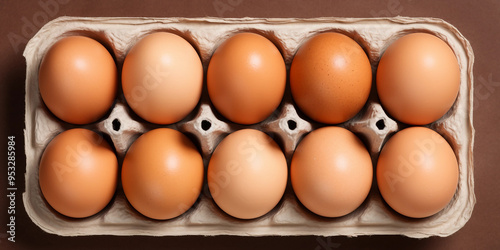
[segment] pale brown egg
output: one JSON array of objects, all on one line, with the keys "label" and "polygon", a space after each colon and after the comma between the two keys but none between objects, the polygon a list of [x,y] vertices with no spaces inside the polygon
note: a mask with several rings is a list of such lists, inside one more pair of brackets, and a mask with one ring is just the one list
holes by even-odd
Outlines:
[{"label": "pale brown egg", "polygon": [[210,98],[217,111],[233,122],[244,124],[254,124],[262,121],[272,114],[280,104],[283,97],[286,84],[286,69],[284,61],[280,52],[273,43],[263,36],[252,33],[239,33],[228,39],[216,49],[210,61],[207,74],[207,85]]},{"label": "pale brown egg", "polygon": [[441,117],[451,108],[457,97],[460,85],[460,70],[456,56],[450,47],[442,40],[435,36],[425,33],[413,33],[400,38],[388,47],[382,56],[377,71],[377,90],[381,103],[386,111],[396,119],[407,124],[422,125],[436,121]]},{"label": "pale brown egg", "polygon": [[335,124],[344,122],[350,119],[360,111],[369,97],[372,81],[372,74],[370,62],[363,49],[352,39],[345,35],[338,33],[329,32],[316,35],[304,43],[295,54],[290,70],[290,86],[294,101],[306,115],[316,121],[329,124]]},{"label": "pale brown egg", "polygon": [[90,38],[81,36],[73,36],[63,38],[55,43],[44,56],[39,69],[39,88],[41,96],[48,109],[56,116],[64,121],[75,124],[85,124],[95,122],[106,114],[114,102],[116,96],[117,84],[117,69],[113,58],[103,45],[96,41]]},{"label": "pale brown egg", "polygon": [[384,146],[380,154],[377,165],[377,181],[379,189],[385,201],[396,211],[408,217],[419,218],[427,217],[437,213],[441,210],[451,201],[457,188],[459,175],[457,159],[452,149],[446,140],[433,130],[423,127],[410,127],[395,134]]},{"label": "pale brown egg", "polygon": [[175,34],[163,32],[157,32],[142,38],[128,53],[125,59],[122,70],[122,88],[128,104],[137,115],[149,122],[159,124],[169,124],[177,122],[186,117],[197,105],[201,96],[203,81],[203,70],[200,58],[192,45],[183,38]]},{"label": "pale brown egg", "polygon": [[110,201],[114,195],[116,189],[118,174],[118,164],[116,156],[114,152],[106,141],[99,135],[89,130],[78,128],[65,131],[55,137],[47,146],[44,151],[40,162],[39,175],[39,182],[42,193],[46,200],[55,210],[64,215],[76,218],[82,218],[94,215],[103,209]]},{"label": "pale brown egg", "polygon": [[340,127],[323,127],[310,133],[301,141],[293,155],[290,172],[292,185],[296,196],[305,207],[317,214],[326,217],[339,217],[350,213],[360,206],[367,196],[371,187],[373,175],[373,168],[370,155],[361,140],[354,134],[348,130]]},{"label": "pale brown egg", "polygon": [[128,201],[140,213],[152,219],[163,220],[176,217],[187,211],[196,201],[201,191],[204,171],[202,157],[195,146],[188,137],[178,131],[167,128],[158,128],[150,131],[140,136],[131,146],[127,152],[122,167],[122,186]]},{"label": "pale brown egg", "polygon": [[207,177],[209,190],[214,200],[219,207],[228,214],[234,217],[242,219],[253,219],[264,215],[274,208],[280,200],[284,193],[287,181],[287,164],[284,154],[274,140],[263,132],[252,129],[244,129],[232,133],[225,138],[216,148],[209,162]]}]

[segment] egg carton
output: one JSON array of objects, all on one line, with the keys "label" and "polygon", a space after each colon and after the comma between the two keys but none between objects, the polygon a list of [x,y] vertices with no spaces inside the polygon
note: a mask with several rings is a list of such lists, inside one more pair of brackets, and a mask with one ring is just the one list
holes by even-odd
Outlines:
[{"label": "egg carton", "polygon": [[[25,128],[26,166],[26,189],[23,195],[24,206],[31,220],[46,232],[64,236],[93,235],[233,235],[252,236],[275,235],[317,235],[326,236],[345,235],[349,236],[398,234],[418,238],[433,236],[447,236],[458,230],[469,220],[475,203],[472,154],[474,138],[474,130],[472,120],[473,80],[472,69],[474,57],[470,44],[455,27],[440,19],[399,17],[391,18],[316,18],[312,19],[288,18],[107,18],[62,17],[47,23],[29,42],[24,52],[27,63]],[[460,67],[461,82],[458,97],[452,108],[441,119],[427,126],[438,132],[449,142],[457,157],[459,166],[459,180],[457,190],[451,202],[439,213],[425,219],[412,219],[401,215],[394,211],[383,201],[374,178],[370,193],[362,205],[352,213],[338,218],[326,218],[315,215],[300,204],[294,194],[289,180],[284,196],[276,207],[266,215],[252,220],[240,220],[225,214],[212,199],[205,180],[201,194],[192,208],[178,218],[162,221],[149,219],[137,212],[127,201],[120,183],[115,195],[107,207],[96,215],[82,219],[75,219],[63,216],[50,207],[43,197],[38,183],[38,167],[43,150],[52,138],[62,131],[76,127],[84,127],[101,133],[114,147],[120,163],[129,147],[138,136],[152,129],[166,127],[178,130],[189,136],[199,147],[204,160],[205,170],[212,153],[220,141],[231,132],[244,128],[253,128],[266,132],[280,145],[289,164],[295,148],[308,132],[327,125],[312,121],[293,104],[288,82],[283,100],[278,109],[265,121],[252,125],[241,125],[230,122],[219,114],[210,102],[205,84],[200,102],[193,112],[180,122],[170,125],[157,125],[146,122],[135,114],[127,105],[121,89],[111,111],[100,121],[87,125],[79,126],[66,123],[53,116],[43,103],[38,88],[38,70],[42,57],[55,42],[64,36],[79,35],[91,37],[102,43],[114,57],[120,73],[125,57],[133,45],[146,35],[158,31],[171,32],[180,35],[192,44],[199,54],[204,68],[205,75],[212,54],[221,43],[238,32],[253,32],[263,35],[273,42],[281,52],[288,70],[295,53],[302,43],[317,33],[329,31],[344,33],[359,43],[367,53],[374,74],[381,55],[386,48],[399,37],[412,32],[425,32],[433,34],[445,41],[456,54]],[[371,94],[363,109],[351,120],[338,125],[352,131],[362,139],[371,155],[374,167],[380,150],[389,136],[408,126],[393,119],[385,113],[377,97],[374,79]]]}]

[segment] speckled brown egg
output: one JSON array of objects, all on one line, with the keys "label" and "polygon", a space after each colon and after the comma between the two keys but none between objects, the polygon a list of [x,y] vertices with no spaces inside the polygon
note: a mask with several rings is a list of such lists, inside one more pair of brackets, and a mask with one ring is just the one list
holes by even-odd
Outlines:
[{"label": "speckled brown egg", "polygon": [[311,38],[302,45],[294,56],[290,71],[290,85],[294,101],[305,114],[316,121],[329,124],[335,124],[344,122],[350,119],[358,113],[367,101],[371,88],[372,74],[370,62],[363,49],[352,39],[345,35],[338,33],[329,32],[319,34]]}]

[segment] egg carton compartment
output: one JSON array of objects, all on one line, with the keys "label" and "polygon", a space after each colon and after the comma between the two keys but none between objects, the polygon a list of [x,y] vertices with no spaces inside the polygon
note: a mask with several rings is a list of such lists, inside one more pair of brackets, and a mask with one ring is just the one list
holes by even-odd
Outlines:
[{"label": "egg carton compartment", "polygon": [[[24,53],[27,62],[25,130],[25,139],[27,163],[26,170],[26,189],[23,196],[26,211],[35,224],[47,232],[65,236],[92,235],[235,235],[252,236],[275,235],[321,235],[325,236],[344,235],[348,236],[398,234],[419,238],[434,236],[448,236],[461,228],[469,220],[475,203],[472,154],[474,135],[472,120],[472,68],[474,56],[470,45],[457,29],[440,19],[399,17],[391,18],[320,18],[310,19],[288,18],[273,19],[253,18],[101,18],[61,17],[45,25],[29,42]],[[103,119],[92,124],[81,126],[66,123],[53,116],[44,105],[38,90],[38,69],[42,58],[51,45],[64,36],[84,35],[95,39],[103,44],[113,55],[120,73],[125,57],[133,45],[146,35],[158,31],[171,32],[180,35],[192,44],[200,56],[205,74],[212,54],[221,43],[238,32],[247,31],[261,34],[273,42],[281,52],[288,70],[295,53],[302,43],[317,33],[331,31],[343,33],[357,41],[368,55],[374,74],[381,55],[386,48],[399,37],[412,32],[425,32],[433,34],[444,40],[456,54],[460,67],[461,81],[458,97],[452,108],[442,118],[428,126],[444,136],[453,148],[459,162],[459,183],[454,197],[447,207],[437,214],[423,219],[413,219],[405,217],[392,210],[383,200],[376,186],[375,176],[370,193],[363,204],[351,214],[337,218],[326,218],[315,215],[302,206],[294,194],[289,180],[283,198],[271,212],[259,218],[251,220],[240,220],[225,214],[212,199],[205,179],[203,190],[194,206],[178,218],[162,221],[149,219],[136,211],[127,201],[119,183],[115,196],[107,207],[96,215],[82,219],[73,219],[62,215],[53,210],[43,198],[38,181],[38,167],[43,150],[53,137],[64,130],[75,127],[84,127],[101,133],[112,144],[121,163],[127,150],[137,137],[154,128],[169,127],[180,131],[189,136],[198,146],[203,157],[206,170],[211,154],[221,140],[231,132],[244,128],[253,128],[266,132],[280,145],[289,164],[294,150],[302,138],[312,130],[326,125],[312,121],[295,106],[291,97],[288,82],[284,98],[278,109],[265,121],[252,125],[241,125],[230,122],[219,114],[210,102],[206,88],[206,81],[200,102],[193,112],[180,122],[170,125],[157,125],[146,122],[137,116],[127,105],[121,89],[113,107]],[[385,142],[391,135],[408,126],[396,121],[386,114],[377,97],[374,76],[371,93],[363,109],[352,120],[334,126],[342,126],[357,134],[363,141],[371,155],[374,168],[380,150]]]}]

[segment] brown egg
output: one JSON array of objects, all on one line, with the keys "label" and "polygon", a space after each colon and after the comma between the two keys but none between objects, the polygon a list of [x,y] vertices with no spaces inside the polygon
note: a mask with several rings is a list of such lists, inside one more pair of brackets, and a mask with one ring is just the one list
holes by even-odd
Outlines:
[{"label": "brown egg", "polygon": [[217,147],[212,156],[209,163],[207,176],[209,189],[212,196],[217,205],[225,212],[234,217],[242,219],[253,219],[264,215],[274,208],[280,200],[284,193],[287,181],[287,164],[284,154],[274,140],[263,132],[252,129],[244,129],[232,133],[225,138]]},{"label": "brown egg", "polygon": [[115,193],[118,175],[118,162],[115,154],[107,142],[99,135],[89,130],[78,128],[65,131],[55,137],[47,146],[44,151],[40,162],[39,175],[39,182],[42,193],[46,200],[55,210],[64,215],[76,218],[84,218],[95,214],[102,210],[110,201]]},{"label": "brown egg", "polygon": [[167,128],[160,128],[149,131],[138,138],[130,147],[125,157],[122,167],[122,185],[126,196],[131,205],[140,213],[150,218],[161,220],[177,217],[187,211],[196,201],[201,191],[204,171],[202,157],[195,146],[188,137],[178,131]]},{"label": "brown egg", "polygon": [[316,214],[326,217],[339,217],[350,213],[360,206],[367,196],[371,187],[373,175],[373,168],[371,158],[363,143],[349,130],[339,127],[323,127],[308,134],[299,144],[293,156],[290,169],[292,186],[297,197],[304,206]]},{"label": "brown egg", "polygon": [[128,104],[134,111],[138,115],[149,122],[159,124],[170,124],[180,121],[190,113],[196,106],[201,96],[203,81],[203,70],[200,58],[191,44],[181,37],[172,33],[158,32],[146,36],[141,40],[130,50],[125,59],[122,71],[122,88]]},{"label": "brown egg", "polygon": [[286,67],[280,52],[272,42],[260,35],[252,33],[240,33],[228,39],[216,49],[212,57],[208,68],[207,77],[208,92],[211,100],[218,112],[231,121],[242,124],[252,124],[260,122],[267,118],[279,105],[283,97],[286,84]]},{"label": "brown egg", "polygon": [[440,211],[450,202],[457,188],[459,172],[457,160],[452,149],[445,139],[433,130],[423,127],[410,127],[395,134],[384,146],[380,154],[377,165],[377,180],[380,191],[385,201],[396,211],[408,217],[421,218],[430,216]]},{"label": "brown egg", "polygon": [[360,111],[366,102],[370,93],[372,77],[371,65],[367,56],[361,47],[354,40],[342,34],[329,32],[314,36],[300,47],[293,60],[290,71],[290,85],[293,98],[300,109],[309,117],[316,121],[329,124],[335,124],[344,122],[350,119]]},{"label": "brown egg", "polygon": [[424,33],[413,33],[402,37],[388,47],[381,59],[377,71],[377,89],[380,100],[385,110],[396,119],[407,124],[422,125],[433,122],[440,118],[451,108],[458,94],[460,83],[460,69],[455,54],[445,42],[435,36]]},{"label": "brown egg", "polygon": [[93,122],[104,116],[111,107],[115,99],[117,87],[117,71],[115,63],[112,57],[105,47],[98,42],[88,37],[76,36],[63,38],[54,44],[43,58],[39,71],[39,88],[42,99],[50,111],[56,116],[62,120],[70,123],[79,124],[85,124]]}]

